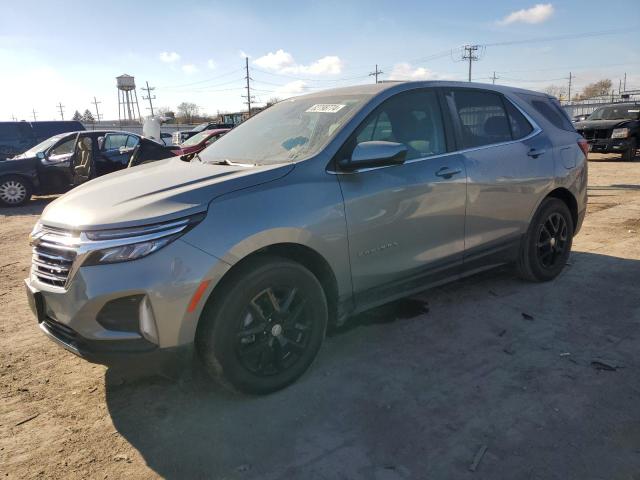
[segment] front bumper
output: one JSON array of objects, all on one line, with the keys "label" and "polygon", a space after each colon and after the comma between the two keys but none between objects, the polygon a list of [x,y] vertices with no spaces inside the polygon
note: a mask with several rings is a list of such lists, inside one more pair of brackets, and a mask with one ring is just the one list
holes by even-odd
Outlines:
[{"label": "front bumper", "polygon": [[[25,282],[29,303],[41,329],[46,335],[64,348],[92,362],[110,364],[129,358],[154,357],[175,351],[192,343],[200,314],[212,289],[229,267],[227,264],[179,239],[148,256],[134,261],[113,264],[81,267],[65,290],[42,283],[32,274]],[[145,329],[121,331],[105,328],[98,320],[99,314],[109,302],[137,295],[144,299],[146,322],[153,321],[156,333],[155,338],[150,338]],[[208,289],[195,310],[189,311],[189,301],[203,280],[209,280]],[[133,323],[142,321],[142,310],[139,318],[135,318]]]},{"label": "front bumper", "polygon": [[596,153],[621,153],[626,151],[630,148],[631,144],[630,139],[612,139],[597,139],[587,140],[589,147],[589,151]]}]

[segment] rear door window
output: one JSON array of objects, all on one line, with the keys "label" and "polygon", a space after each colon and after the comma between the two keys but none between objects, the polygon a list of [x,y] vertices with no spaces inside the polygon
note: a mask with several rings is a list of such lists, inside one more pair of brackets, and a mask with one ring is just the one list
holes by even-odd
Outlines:
[{"label": "rear door window", "polygon": [[530,134],[533,130],[532,126],[522,113],[508,100],[506,100],[505,105],[509,119],[513,139],[515,140],[523,138]]},{"label": "rear door window", "polygon": [[121,148],[126,146],[127,142],[129,136],[125,134],[108,134],[105,139],[104,146],[104,150],[112,150]]},{"label": "rear door window", "polygon": [[503,101],[500,95],[492,92],[468,89],[456,89],[452,91],[456,113],[460,122],[462,139],[464,148],[470,148],[504,142],[512,140],[511,129]]}]

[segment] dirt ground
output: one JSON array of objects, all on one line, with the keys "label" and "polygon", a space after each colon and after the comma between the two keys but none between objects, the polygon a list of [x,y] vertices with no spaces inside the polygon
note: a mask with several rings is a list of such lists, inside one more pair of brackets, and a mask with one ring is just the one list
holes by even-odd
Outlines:
[{"label": "dirt ground", "polygon": [[28,274],[30,258],[27,235],[48,199],[39,199],[20,209],[0,209],[0,478],[55,478],[290,479],[446,479],[640,479],[640,162],[627,163],[601,156],[590,161],[589,212],[568,266],[558,279],[548,284],[528,284],[516,279],[508,268],[473,277],[359,316],[353,327],[330,335],[312,369],[291,388],[263,398],[233,395],[212,386],[196,365],[176,379],[151,376],[136,379],[77,358],[43,337],[29,311],[21,282]]}]

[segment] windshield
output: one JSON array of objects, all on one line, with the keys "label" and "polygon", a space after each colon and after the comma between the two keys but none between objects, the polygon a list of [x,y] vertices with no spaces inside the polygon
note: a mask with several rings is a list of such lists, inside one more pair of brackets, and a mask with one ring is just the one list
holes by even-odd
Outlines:
[{"label": "windshield", "polygon": [[611,106],[598,108],[587,118],[590,120],[605,120],[628,119],[640,119],[640,105],[627,105],[625,106]]},{"label": "windshield", "polygon": [[198,144],[202,141],[206,139],[211,133],[210,131],[203,131],[191,137],[184,142],[183,141],[182,146],[194,146]]},{"label": "windshield", "polygon": [[296,161],[308,158],[318,153],[363,104],[369,99],[371,95],[344,95],[301,97],[289,99],[273,105],[231,131],[207,148],[200,154],[204,162],[234,161],[240,163],[251,163],[259,165]]},{"label": "windshield", "polygon": [[65,135],[57,135],[50,138],[40,143],[26,151],[21,155],[28,156],[36,156],[40,152],[44,152],[60,140]]},{"label": "windshield", "polygon": [[203,131],[208,127],[209,123],[203,123],[198,125],[191,130],[193,132],[201,132]]}]

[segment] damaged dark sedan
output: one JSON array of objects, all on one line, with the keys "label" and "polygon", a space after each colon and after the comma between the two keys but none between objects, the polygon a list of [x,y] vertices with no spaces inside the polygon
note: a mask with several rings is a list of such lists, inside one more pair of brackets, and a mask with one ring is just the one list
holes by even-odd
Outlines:
[{"label": "damaged dark sedan", "polygon": [[28,202],[32,195],[60,194],[93,178],[150,161],[168,158],[177,155],[170,148],[136,134],[117,131],[81,131],[56,135],[31,148],[25,152],[10,159],[0,162],[0,206],[19,206]]},{"label": "damaged dark sedan", "polygon": [[576,130],[589,142],[589,150],[598,153],[620,153],[624,161],[632,161],[636,154],[636,150],[640,142],[640,103],[625,103],[599,107],[584,121],[576,123]]}]

